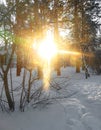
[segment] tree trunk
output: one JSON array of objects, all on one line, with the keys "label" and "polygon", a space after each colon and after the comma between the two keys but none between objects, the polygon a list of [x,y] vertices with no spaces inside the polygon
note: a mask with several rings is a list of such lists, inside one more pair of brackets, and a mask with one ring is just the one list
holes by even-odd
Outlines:
[{"label": "tree trunk", "polygon": [[[75,43],[77,47],[76,47],[78,51],[78,47],[80,47],[78,45],[80,44],[79,39],[79,27],[78,22],[79,24],[78,15],[78,2],[76,1],[74,1],[74,23],[75,21],[74,26],[74,33],[75,39]],[[79,73],[80,71],[80,62],[79,62],[77,57],[76,64],[76,72]]]},{"label": "tree trunk", "polygon": [[20,110],[23,111],[21,110],[25,111],[23,110],[24,108],[24,94],[25,86],[26,74],[26,70],[24,69],[23,79],[22,84],[22,88],[20,100]]},{"label": "tree trunk", "polygon": [[5,72],[4,77],[4,84],[6,97],[8,102],[9,108],[10,110],[14,111],[14,103],[12,99],[9,91],[8,82],[7,74]]},{"label": "tree trunk", "polygon": [[76,61],[76,73],[80,73],[80,63],[78,59]]},{"label": "tree trunk", "polygon": [[30,99],[30,95],[31,87],[31,83],[32,71],[30,71],[29,79],[28,84],[28,90],[27,101],[29,104]]}]

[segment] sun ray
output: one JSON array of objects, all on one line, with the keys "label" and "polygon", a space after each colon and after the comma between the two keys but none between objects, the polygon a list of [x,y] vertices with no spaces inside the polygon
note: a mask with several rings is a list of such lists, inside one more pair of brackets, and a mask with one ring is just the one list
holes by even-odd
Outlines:
[{"label": "sun ray", "polygon": [[76,55],[80,55],[81,53],[80,52],[72,51],[62,50],[58,50],[58,53],[63,54],[67,54]]},{"label": "sun ray", "polygon": [[50,77],[51,73],[51,68],[50,63],[52,62],[52,58],[54,57],[57,52],[57,48],[54,42],[54,39],[51,33],[48,33],[45,39],[40,42],[37,48],[37,52],[39,56],[43,62],[42,66],[43,72],[43,77],[44,89],[47,90],[48,90],[49,86]]},{"label": "sun ray", "polygon": [[38,47],[36,44],[32,47],[37,48],[37,52],[40,58],[40,61],[41,67],[43,71],[43,79],[44,89],[47,90],[49,89],[49,84],[51,76],[51,64],[55,64],[53,63],[54,61],[54,57],[57,58],[58,58],[57,56],[58,54],[63,55],[61,54],[70,55],[68,54],[78,56],[80,55],[80,52],[65,50],[58,49],[54,41],[54,39],[52,33],[47,32],[49,33],[46,35],[45,39],[44,39],[40,42],[38,43]]}]

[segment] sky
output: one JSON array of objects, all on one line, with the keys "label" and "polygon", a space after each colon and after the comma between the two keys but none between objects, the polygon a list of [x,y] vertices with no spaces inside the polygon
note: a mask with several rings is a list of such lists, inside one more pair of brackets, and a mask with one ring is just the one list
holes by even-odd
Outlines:
[{"label": "sky", "polygon": [[0,3],[4,3],[6,6],[6,0],[0,0]]}]

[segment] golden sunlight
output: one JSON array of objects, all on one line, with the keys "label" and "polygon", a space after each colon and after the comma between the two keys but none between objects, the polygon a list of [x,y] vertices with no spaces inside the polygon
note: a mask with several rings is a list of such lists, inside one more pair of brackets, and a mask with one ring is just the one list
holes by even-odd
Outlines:
[{"label": "golden sunlight", "polygon": [[44,87],[43,85],[44,90],[48,91],[47,90],[49,89],[50,81],[51,71],[50,62],[45,62],[45,64],[43,66],[43,81]]},{"label": "golden sunlight", "polygon": [[43,62],[40,62],[41,68],[42,66],[43,74],[43,81],[44,87],[43,85],[44,90],[48,90],[49,88],[50,83],[51,71],[51,63],[52,63],[54,58],[57,54],[57,53],[62,55],[63,54],[68,55],[68,54],[72,55],[76,55],[77,56],[81,54],[78,52],[69,51],[63,50],[59,50],[54,42],[54,40],[53,36],[51,32],[47,32],[47,34],[44,40],[40,41],[38,44],[34,44],[33,47],[37,52],[37,53],[39,57],[39,59]]},{"label": "golden sunlight", "polygon": [[53,39],[52,35],[48,35],[45,40],[43,40],[40,44],[38,49],[38,53],[40,56],[41,57],[45,60],[50,61],[53,56],[57,53],[57,49]]},{"label": "golden sunlight", "polygon": [[80,55],[81,53],[80,52],[70,51],[62,50],[57,51],[61,54],[67,54],[76,55]]},{"label": "golden sunlight", "polygon": [[[37,48],[37,52],[42,61],[41,63],[42,65],[43,73],[43,77],[44,89],[47,90],[49,89],[49,84],[51,72],[51,68],[50,63],[53,61],[51,61],[54,56],[57,52],[57,48],[54,42],[54,39],[52,33],[48,31],[46,36],[44,40],[41,41],[37,47],[35,47],[35,44],[34,47],[35,48]],[[43,61],[43,65],[42,63]]]}]

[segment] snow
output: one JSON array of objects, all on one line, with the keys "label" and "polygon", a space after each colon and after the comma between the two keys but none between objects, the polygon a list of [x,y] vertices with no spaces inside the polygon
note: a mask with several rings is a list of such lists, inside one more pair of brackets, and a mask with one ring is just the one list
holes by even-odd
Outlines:
[{"label": "snow", "polygon": [[[52,74],[52,82],[54,86],[56,82],[61,88],[60,90],[56,91],[54,90],[56,89],[52,89],[48,92],[47,92],[50,96],[51,100],[51,104],[49,104],[45,107],[40,106],[36,108],[28,107],[25,110],[25,112],[19,112],[21,111],[17,110],[14,112],[8,112],[10,113],[4,112],[0,112],[0,130],[101,130],[101,75],[91,75],[90,78],[86,79],[85,78],[84,72],[79,73],[75,73],[75,68],[71,67],[66,67],[68,68],[61,68],[61,72],[62,72],[61,76],[57,77],[55,73]],[[16,73],[12,74],[15,75],[15,74]],[[20,78],[17,79],[20,80]],[[17,85],[17,80],[16,83]]]}]

